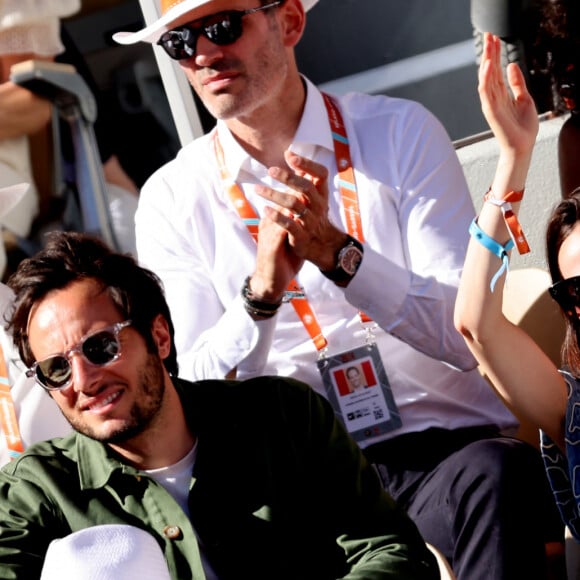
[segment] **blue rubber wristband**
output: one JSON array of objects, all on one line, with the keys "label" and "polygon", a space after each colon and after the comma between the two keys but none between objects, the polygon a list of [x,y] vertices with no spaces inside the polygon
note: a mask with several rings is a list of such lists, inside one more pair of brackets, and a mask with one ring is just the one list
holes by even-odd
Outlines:
[{"label": "blue rubber wristband", "polygon": [[514,247],[514,241],[511,239],[503,246],[485,233],[479,226],[477,223],[477,218],[474,218],[469,227],[469,234],[493,254],[497,256],[502,261],[502,265],[493,277],[490,283],[490,290],[493,292],[498,279],[508,268],[509,264],[509,257],[507,252]]}]

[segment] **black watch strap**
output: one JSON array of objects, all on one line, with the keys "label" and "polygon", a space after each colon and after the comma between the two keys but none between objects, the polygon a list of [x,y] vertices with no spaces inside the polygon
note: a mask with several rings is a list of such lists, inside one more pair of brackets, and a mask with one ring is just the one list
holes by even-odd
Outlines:
[{"label": "black watch strap", "polygon": [[354,276],[358,270],[363,259],[364,249],[362,244],[355,238],[349,235],[347,242],[338,252],[336,265],[334,269],[327,271],[320,271],[324,276],[341,286],[346,286]]}]

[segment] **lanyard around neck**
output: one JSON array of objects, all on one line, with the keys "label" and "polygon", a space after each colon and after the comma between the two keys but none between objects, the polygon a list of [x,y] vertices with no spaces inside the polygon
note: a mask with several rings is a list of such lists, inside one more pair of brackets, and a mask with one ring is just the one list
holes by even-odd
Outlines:
[{"label": "lanyard around neck", "polygon": [[9,455],[11,460],[16,459],[24,450],[15,410],[14,402],[11,394],[9,376],[2,346],[0,343],[0,426],[3,431]]},{"label": "lanyard around neck", "polygon": [[322,93],[326,107],[333,138],[334,148],[339,180],[339,188],[346,225],[348,233],[362,243],[364,242],[358,197],[353,165],[350,152],[349,142],[341,113],[337,105],[329,95]]},{"label": "lanyard around neck", "polygon": [[[334,146],[334,150],[339,176],[339,188],[346,225],[348,233],[363,243],[364,240],[356,185],[348,138],[340,110],[331,97],[323,93],[324,100],[331,128]],[[214,150],[218,164],[221,178],[234,207],[245,224],[253,239],[257,242],[260,217],[244,195],[242,188],[230,176],[225,163],[224,153],[216,129],[213,134]],[[328,343],[316,318],[307,298],[297,282],[294,278],[290,283],[286,293],[291,303],[311,338],[318,352],[324,350]],[[367,322],[371,321],[364,313],[360,312],[361,322]]]}]

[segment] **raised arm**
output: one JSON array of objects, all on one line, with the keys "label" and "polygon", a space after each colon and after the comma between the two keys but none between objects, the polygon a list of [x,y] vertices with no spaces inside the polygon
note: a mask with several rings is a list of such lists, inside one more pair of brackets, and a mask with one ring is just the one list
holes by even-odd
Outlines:
[{"label": "raised arm", "polygon": [[[499,257],[488,248],[494,243],[509,248],[510,236],[501,208],[494,200],[485,202],[472,232],[455,307],[455,326],[463,335],[470,349],[501,394],[524,416],[528,418],[561,445],[563,440],[562,424],[566,403],[566,388],[564,380],[551,361],[525,332],[508,321],[502,312],[502,303],[505,275],[495,276],[503,265]],[[524,186],[538,129],[538,119],[533,100],[526,88],[523,75],[518,66],[512,63],[507,67],[508,88],[505,84],[500,63],[500,47],[498,38],[487,34],[479,72],[479,91],[483,113],[497,140],[500,150],[498,164],[489,195],[495,200],[517,199]],[[511,206],[517,216],[520,203],[514,201]]]}]

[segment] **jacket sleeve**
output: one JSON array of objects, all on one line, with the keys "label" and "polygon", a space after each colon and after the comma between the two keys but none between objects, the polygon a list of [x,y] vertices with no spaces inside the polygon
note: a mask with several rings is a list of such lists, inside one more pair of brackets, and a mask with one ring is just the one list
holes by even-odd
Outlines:
[{"label": "jacket sleeve", "polygon": [[59,529],[41,486],[9,473],[11,465],[9,464],[0,471],[0,579],[39,578],[47,549],[51,540],[58,536]]}]

